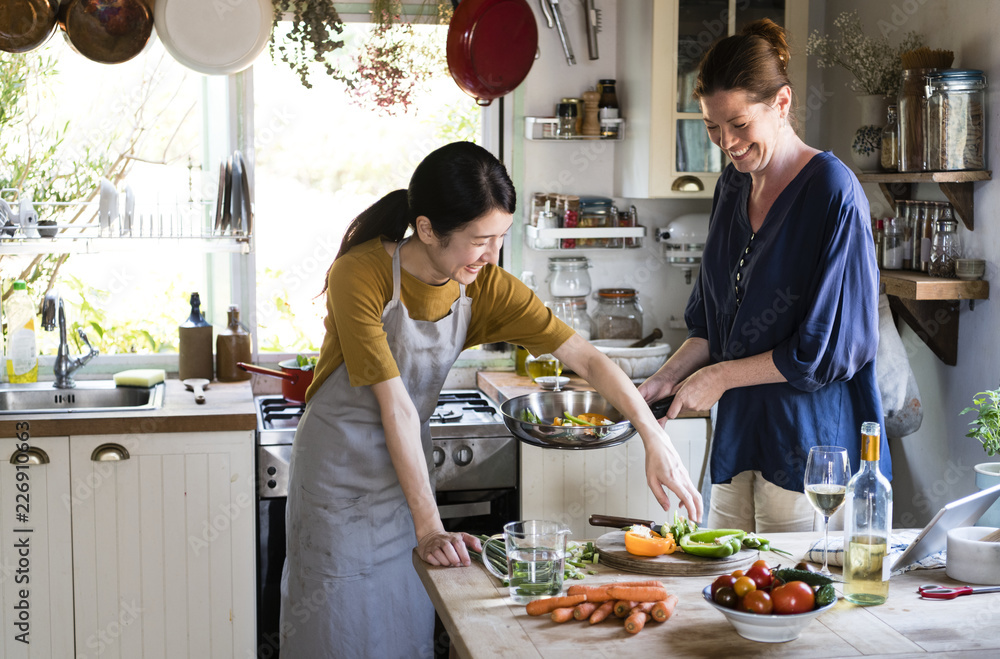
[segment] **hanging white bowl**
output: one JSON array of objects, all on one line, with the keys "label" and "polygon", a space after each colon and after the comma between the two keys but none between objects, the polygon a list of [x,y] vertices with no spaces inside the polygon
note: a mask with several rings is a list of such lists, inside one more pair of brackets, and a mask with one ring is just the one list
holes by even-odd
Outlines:
[{"label": "hanging white bowl", "polygon": [[273,19],[272,0],[244,0],[240,2],[214,2],[207,0],[157,0],[154,12],[154,24],[157,35],[167,51],[180,63],[186,67],[207,75],[223,75],[235,73],[247,69],[268,45]]}]

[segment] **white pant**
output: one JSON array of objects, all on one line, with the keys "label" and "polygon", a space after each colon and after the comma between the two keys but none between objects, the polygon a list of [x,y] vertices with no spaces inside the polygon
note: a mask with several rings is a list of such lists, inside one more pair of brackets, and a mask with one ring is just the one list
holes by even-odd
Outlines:
[{"label": "white pant", "polygon": [[[734,528],[763,534],[781,532],[812,531],[822,530],[822,518],[810,504],[805,494],[787,490],[765,480],[760,471],[745,471],[736,475],[729,484],[717,484],[712,486],[709,515],[707,524],[708,528]],[[842,509],[831,518],[830,527],[832,531],[842,527]]]}]

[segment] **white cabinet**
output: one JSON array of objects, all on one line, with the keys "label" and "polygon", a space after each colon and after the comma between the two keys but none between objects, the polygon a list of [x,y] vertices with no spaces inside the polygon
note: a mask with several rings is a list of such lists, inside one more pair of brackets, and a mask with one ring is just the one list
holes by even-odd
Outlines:
[{"label": "white cabinet", "polygon": [[[662,522],[673,516],[664,512],[647,485],[645,473],[645,453],[641,438],[635,436],[624,444],[606,449],[568,451],[537,448],[521,443],[521,515],[523,519],[546,519],[564,522],[571,530],[573,539],[594,538],[607,530],[588,526],[589,516],[596,514],[642,518]],[[674,419],[667,423],[666,430],[696,485],[700,485],[708,444],[709,420],[703,418]],[[670,493],[671,511],[678,509],[677,497]]]},{"label": "white cabinet", "polygon": [[[0,617],[0,657],[7,659],[61,659],[74,656],[73,633],[73,584],[71,534],[69,438],[65,437],[32,438],[29,426],[27,438],[0,437]],[[17,450],[25,443],[29,446],[27,451]]]},{"label": "white cabinet", "polygon": [[[32,490],[32,582],[31,603],[33,614],[31,654],[10,645],[10,586],[2,579],[4,622],[3,657],[62,658],[244,657],[253,656],[255,631],[253,431],[230,432],[139,434],[31,439],[31,446],[46,452],[49,464],[30,467]],[[12,485],[16,467],[8,462],[15,443],[0,439],[4,454],[0,497],[4,562],[13,559],[6,551],[17,534]]]},{"label": "white cabinet", "polygon": [[699,108],[691,96],[701,58],[717,39],[735,33],[747,23],[760,18],[769,17],[785,27],[794,49],[789,74],[794,90],[804,98],[806,62],[803,51],[807,33],[808,3],[785,0],[654,0],[650,2],[619,2],[617,29],[619,83],[618,93],[623,115],[629,118],[630,137],[619,146],[616,154],[615,189],[620,196],[639,198],[711,198],[719,175],[726,164],[721,153],[708,139]]}]

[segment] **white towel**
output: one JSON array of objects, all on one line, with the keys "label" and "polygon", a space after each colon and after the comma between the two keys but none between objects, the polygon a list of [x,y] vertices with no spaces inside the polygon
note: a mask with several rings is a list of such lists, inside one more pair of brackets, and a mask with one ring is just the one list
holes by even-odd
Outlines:
[{"label": "white towel", "polygon": [[876,358],[876,377],[881,396],[887,436],[899,438],[913,433],[920,427],[922,420],[922,407],[916,381],[909,363],[903,343],[895,326],[890,309],[887,295],[881,294],[879,304],[879,341]]},{"label": "white towel", "polygon": [[[904,530],[902,531],[893,531],[890,538],[890,548],[885,559],[893,563],[915,539],[919,531],[915,530]],[[944,568],[946,564],[946,550],[941,550],[921,560],[905,566],[897,566],[892,571],[893,576],[915,569],[923,569]],[[844,553],[843,542],[843,535],[830,536],[828,563],[835,566],[842,566]],[[811,545],[806,555],[808,561],[822,565],[824,550],[824,540],[821,538]]]}]

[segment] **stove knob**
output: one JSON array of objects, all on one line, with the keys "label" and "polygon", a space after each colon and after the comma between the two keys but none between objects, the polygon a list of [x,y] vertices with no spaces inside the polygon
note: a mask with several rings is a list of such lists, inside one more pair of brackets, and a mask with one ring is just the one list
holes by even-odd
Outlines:
[{"label": "stove knob", "polygon": [[455,463],[460,466],[466,466],[472,462],[473,458],[473,452],[471,448],[467,446],[460,446],[453,454],[453,458]]},{"label": "stove knob", "polygon": [[446,458],[445,453],[440,447],[434,447],[432,452],[433,462],[435,468],[441,467],[444,463]]},{"label": "stove knob", "polygon": [[277,470],[274,466],[269,466],[266,471],[268,475],[272,475],[271,476],[275,475]]},{"label": "stove knob", "polygon": [[267,487],[273,489],[277,487],[277,482],[273,479],[271,479],[267,481]]}]

